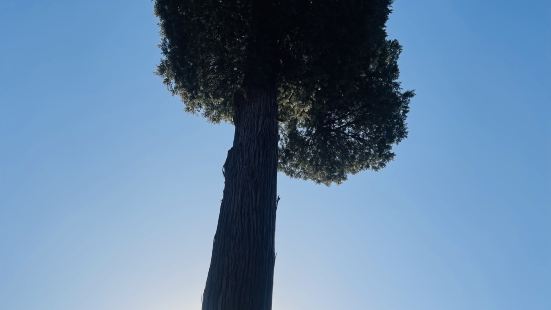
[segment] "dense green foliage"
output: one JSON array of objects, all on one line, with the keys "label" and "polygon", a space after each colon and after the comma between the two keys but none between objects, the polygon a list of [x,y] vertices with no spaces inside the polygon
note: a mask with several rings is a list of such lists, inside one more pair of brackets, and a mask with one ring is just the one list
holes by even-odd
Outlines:
[{"label": "dense green foliage", "polygon": [[248,0],[156,0],[155,7],[161,25],[163,58],[157,70],[173,93],[182,97],[188,111],[201,113],[213,122],[232,121],[234,93],[244,91],[244,80],[256,78],[249,76],[252,58],[258,66],[258,36],[260,31],[264,42],[271,47],[260,59],[268,64],[261,69],[272,77],[278,92],[280,135],[280,170],[289,175],[328,184],[345,180],[347,175],[366,169],[380,169],[393,157],[392,146],[407,136],[405,121],[412,92],[402,90],[398,81],[399,73],[397,62],[401,49],[397,41],[387,39],[385,25],[390,13],[391,0],[276,0],[272,1]]}]

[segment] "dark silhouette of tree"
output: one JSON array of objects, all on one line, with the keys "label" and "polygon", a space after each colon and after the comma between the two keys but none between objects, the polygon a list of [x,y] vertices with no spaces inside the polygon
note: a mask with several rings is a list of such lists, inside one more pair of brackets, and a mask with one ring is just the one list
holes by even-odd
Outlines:
[{"label": "dark silhouette of tree", "polygon": [[181,96],[187,111],[201,113],[212,122],[231,121],[235,126],[234,141],[224,165],[225,185],[208,277],[203,297],[203,310],[271,310],[274,262],[274,242],[277,201],[277,169],[290,176],[327,184],[343,182],[348,175],[367,169],[380,170],[394,157],[392,147],[407,135],[405,120],[412,92],[401,90],[397,60],[402,48],[397,41],[388,39],[385,27],[391,8],[391,0],[155,0],[155,11],[160,21],[163,58],[157,70],[173,94]]}]

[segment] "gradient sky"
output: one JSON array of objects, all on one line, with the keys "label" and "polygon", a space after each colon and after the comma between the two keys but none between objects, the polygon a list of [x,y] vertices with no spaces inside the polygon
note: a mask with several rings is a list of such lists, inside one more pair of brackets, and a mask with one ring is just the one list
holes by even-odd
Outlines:
[{"label": "gradient sky", "polygon": [[[401,65],[403,87],[416,90],[409,118],[410,137],[396,148],[397,158],[384,171],[360,173],[341,186],[326,187],[280,175],[274,310],[467,310],[551,310],[551,5],[550,1],[397,0],[388,31],[405,45]],[[211,125],[200,117],[186,114],[177,98],[171,97],[153,71],[161,55],[157,47],[159,35],[150,0],[74,0],[41,1],[0,0],[0,218],[0,310],[199,310],[223,188],[222,166],[234,132],[229,125]]]}]

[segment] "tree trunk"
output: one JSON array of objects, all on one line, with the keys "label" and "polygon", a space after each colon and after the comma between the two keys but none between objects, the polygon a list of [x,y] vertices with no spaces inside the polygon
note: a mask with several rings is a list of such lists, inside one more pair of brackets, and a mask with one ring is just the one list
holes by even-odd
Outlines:
[{"label": "tree trunk", "polygon": [[235,96],[235,133],[233,145],[229,151],[224,166],[225,185],[214,242],[210,267],[202,303],[202,310],[271,310],[274,266],[275,262],[274,239],[275,235],[277,184],[277,155],[278,139],[277,108],[275,88],[265,87],[249,87],[244,94]]}]

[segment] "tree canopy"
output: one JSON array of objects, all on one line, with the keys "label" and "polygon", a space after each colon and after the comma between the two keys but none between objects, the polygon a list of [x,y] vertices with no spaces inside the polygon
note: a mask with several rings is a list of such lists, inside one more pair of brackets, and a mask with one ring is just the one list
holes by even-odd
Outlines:
[{"label": "tree canopy", "polygon": [[398,57],[401,51],[399,41],[388,39],[385,25],[391,10],[391,0],[275,0],[271,1],[247,0],[155,0],[155,11],[160,21],[162,59],[157,70],[173,94],[181,96],[187,111],[200,113],[212,122],[233,121],[235,93],[242,93],[252,65],[258,66],[258,46],[264,44],[270,46],[260,59],[266,64],[254,74],[266,74],[273,78],[277,92],[279,131],[279,169],[288,175],[326,184],[343,182],[348,175],[367,169],[378,170],[393,158],[392,146],[407,137],[406,118],[412,91],[403,91],[399,81]]}]

